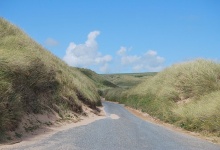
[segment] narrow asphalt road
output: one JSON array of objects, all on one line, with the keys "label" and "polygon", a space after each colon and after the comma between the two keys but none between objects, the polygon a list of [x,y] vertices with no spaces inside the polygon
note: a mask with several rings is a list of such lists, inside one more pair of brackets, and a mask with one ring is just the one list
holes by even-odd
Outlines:
[{"label": "narrow asphalt road", "polygon": [[220,150],[220,145],[215,144],[184,134],[172,131],[161,126],[150,123],[142,120],[133,115],[129,112],[121,105],[113,103],[107,102],[103,102],[104,108],[108,117],[94,122],[87,125],[69,129],[64,131],[59,132],[41,141],[39,141],[31,145],[21,147],[16,149],[22,150],[26,149],[31,150],[35,149],[40,150],[78,150]]}]

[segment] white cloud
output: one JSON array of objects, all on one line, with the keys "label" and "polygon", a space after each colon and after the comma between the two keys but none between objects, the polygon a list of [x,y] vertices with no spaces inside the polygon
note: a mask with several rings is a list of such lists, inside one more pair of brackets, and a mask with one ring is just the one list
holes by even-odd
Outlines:
[{"label": "white cloud", "polygon": [[127,50],[125,46],[124,48],[123,45],[117,52],[117,54],[121,56],[125,54]]},{"label": "white cloud", "polygon": [[109,73],[110,72],[109,65],[110,64],[106,63],[100,67],[99,70],[104,73]]},{"label": "white cloud", "polygon": [[147,51],[145,55],[154,56],[158,55],[157,54],[157,52],[152,50],[148,50],[150,51]]},{"label": "white cloud", "polygon": [[78,44],[78,45],[73,42],[71,42],[66,50],[66,53],[63,59],[65,62],[71,66],[79,67],[83,67],[87,68],[96,66],[100,68],[98,69],[104,73],[108,70],[108,63],[112,60],[112,56],[108,55],[104,55],[104,56],[100,53],[98,51],[98,45],[96,41],[96,37],[101,33],[98,31],[93,31],[88,34],[87,41],[83,44]]},{"label": "white cloud", "polygon": [[149,50],[145,53],[144,54],[139,56],[137,55],[128,55],[127,52],[127,48],[123,47],[121,47],[117,52],[117,53],[120,57],[121,64],[122,66],[131,68],[134,72],[151,71],[161,71],[159,70],[163,69],[163,64],[165,60],[163,57],[159,56],[158,56],[157,52],[153,50]]},{"label": "white cloud", "polygon": [[59,44],[58,41],[54,40],[56,39],[51,38],[47,38],[45,41],[45,44],[48,46],[57,46]]},{"label": "white cloud", "polygon": [[112,59],[113,58],[109,55],[104,55],[106,56],[98,57],[96,58],[95,61],[97,64],[102,63],[110,62]]},{"label": "white cloud", "polygon": [[128,56],[130,55],[125,55],[121,57],[121,64],[124,65],[128,65],[133,64],[139,61],[140,61],[141,57],[135,55],[131,56],[133,55]]}]

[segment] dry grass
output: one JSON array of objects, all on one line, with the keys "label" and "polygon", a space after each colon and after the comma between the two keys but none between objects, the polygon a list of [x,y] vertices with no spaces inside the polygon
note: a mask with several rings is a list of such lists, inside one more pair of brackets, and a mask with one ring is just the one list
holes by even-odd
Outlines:
[{"label": "dry grass", "polygon": [[23,113],[40,113],[43,111],[53,110],[62,115],[69,110],[79,113],[83,112],[82,105],[86,105],[91,108],[95,109],[97,105],[101,105],[100,99],[95,85],[83,74],[75,68],[70,67],[61,60],[42,47],[30,38],[23,32],[15,26],[0,18],[0,92],[0,132],[11,130],[17,127]]},{"label": "dry grass", "polygon": [[159,73],[155,76],[147,79],[142,83],[124,92],[116,97],[117,94],[108,92],[106,95],[109,100],[115,100],[146,112],[164,121],[176,124],[177,125],[188,130],[201,132],[207,134],[211,134],[216,136],[220,136],[220,100],[220,64],[208,60],[198,59],[198,60],[186,62],[179,64],[174,65],[170,67]]},{"label": "dry grass", "polygon": [[188,130],[195,131],[199,131],[205,134],[210,133],[214,134],[216,136],[220,137],[220,91],[217,91],[200,97],[198,100],[196,99],[191,102],[186,104],[183,106],[179,106],[173,110],[176,115],[180,118],[176,123],[178,125]]}]

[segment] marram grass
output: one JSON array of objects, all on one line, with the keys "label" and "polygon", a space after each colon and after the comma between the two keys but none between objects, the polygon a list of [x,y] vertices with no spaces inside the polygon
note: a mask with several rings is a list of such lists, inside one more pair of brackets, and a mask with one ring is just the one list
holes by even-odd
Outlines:
[{"label": "marram grass", "polygon": [[82,106],[86,105],[91,108],[95,109],[97,105],[101,105],[100,99],[96,87],[93,82],[76,68],[70,67],[68,65],[45,49],[30,38],[22,31],[2,18],[0,18],[0,134],[4,131],[13,130],[16,128],[24,113],[41,113],[44,111],[54,110],[61,115],[68,110],[78,113],[82,112]]},{"label": "marram grass", "polygon": [[119,95],[118,90],[112,90],[106,91],[106,98],[110,100],[118,101],[124,103],[137,109],[140,109],[160,119],[177,125],[188,130],[211,134],[216,136],[220,136],[220,64],[209,60],[197,59],[197,60],[180,63],[167,68],[156,75],[147,79],[143,82],[132,88],[128,90],[124,90]]}]

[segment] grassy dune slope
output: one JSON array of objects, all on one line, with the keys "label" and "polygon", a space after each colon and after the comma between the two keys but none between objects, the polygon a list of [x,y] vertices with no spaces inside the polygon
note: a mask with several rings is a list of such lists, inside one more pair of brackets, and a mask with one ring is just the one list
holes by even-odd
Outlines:
[{"label": "grassy dune slope", "polygon": [[192,61],[174,65],[170,67],[159,73],[155,76],[147,79],[142,83],[126,91],[125,90],[120,92],[113,90],[106,93],[106,98],[111,100],[115,100],[146,112],[164,121],[176,124],[176,125],[191,131],[197,131],[206,134],[211,134],[220,137],[220,64],[211,61],[199,59],[199,60]]},{"label": "grassy dune slope", "polygon": [[30,38],[23,32],[15,26],[1,18],[0,19],[0,134],[5,131],[16,129],[23,115],[32,113],[35,114],[42,113],[45,111],[56,111],[61,117],[65,117],[65,114],[69,111],[79,113],[83,113],[82,105],[85,105],[91,108],[95,109],[97,105],[101,105],[100,99],[95,85],[86,76],[76,69],[68,66],[62,61],[46,50]]},{"label": "grassy dune slope", "polygon": [[89,78],[91,79],[91,80],[96,86],[98,90],[99,95],[102,96],[103,96],[104,91],[114,88],[118,88],[118,86],[111,82],[105,79],[105,77],[101,76],[103,75],[98,74],[95,72],[89,69],[82,68],[78,68],[79,70]]},{"label": "grassy dune slope", "polygon": [[82,68],[78,68],[79,70],[93,81],[100,90],[103,89],[110,88],[114,88],[118,87],[118,86],[107,80],[101,75],[100,75],[93,71],[89,69]]}]

